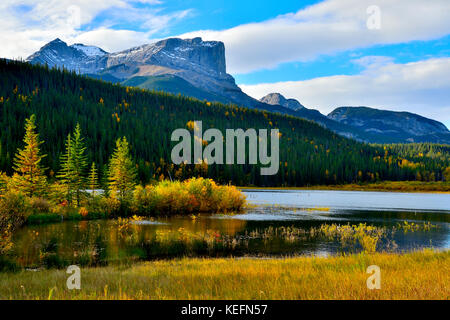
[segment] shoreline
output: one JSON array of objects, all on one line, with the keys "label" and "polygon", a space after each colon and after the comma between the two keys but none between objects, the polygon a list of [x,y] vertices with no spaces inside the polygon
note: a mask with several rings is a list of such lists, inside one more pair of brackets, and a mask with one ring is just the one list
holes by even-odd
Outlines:
[{"label": "shoreline", "polygon": [[380,183],[364,184],[327,185],[323,185],[300,187],[269,187],[247,186],[237,186],[237,188],[243,191],[250,190],[301,190],[344,191],[352,191],[385,192],[408,193],[427,193],[446,194],[450,194],[450,183],[446,182],[407,182],[388,181]]}]

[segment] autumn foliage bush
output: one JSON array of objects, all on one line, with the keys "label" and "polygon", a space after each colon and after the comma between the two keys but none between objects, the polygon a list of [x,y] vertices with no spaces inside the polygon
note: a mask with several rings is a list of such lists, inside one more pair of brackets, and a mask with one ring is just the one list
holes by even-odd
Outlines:
[{"label": "autumn foliage bush", "polygon": [[33,213],[49,213],[52,206],[52,205],[47,199],[40,197],[34,197],[30,199],[30,203],[33,210]]},{"label": "autumn foliage bush", "polygon": [[14,231],[26,222],[27,218],[31,213],[31,207],[30,200],[21,193],[8,191],[0,197],[0,254],[3,254],[9,250],[12,245],[11,238]]},{"label": "autumn foliage bush", "polygon": [[10,224],[14,229],[22,225],[26,220],[29,214],[31,214],[32,209],[30,199],[19,192],[7,191],[2,197],[0,201],[0,226]]},{"label": "autumn foliage bush", "polygon": [[137,186],[134,192],[133,203],[133,210],[142,215],[161,215],[188,214],[200,212],[211,213],[241,211],[245,203],[245,197],[235,186],[219,186],[212,179],[197,178],[193,178],[185,181],[160,181],[157,185]]}]

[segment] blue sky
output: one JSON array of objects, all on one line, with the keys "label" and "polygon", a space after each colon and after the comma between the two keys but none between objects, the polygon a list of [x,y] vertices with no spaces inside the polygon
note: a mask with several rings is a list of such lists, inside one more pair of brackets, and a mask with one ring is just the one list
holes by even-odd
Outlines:
[{"label": "blue sky", "polygon": [[[161,5],[151,6],[163,9],[162,13],[167,13],[191,9],[193,13],[182,23],[173,26],[168,30],[161,31],[155,36],[164,37],[171,35],[180,34],[192,31],[204,29],[213,29],[217,30],[230,28],[242,24],[253,22],[260,22],[280,15],[298,11],[298,10],[311,4],[317,3],[319,1],[313,1],[285,0],[281,1],[265,0],[254,1],[232,0],[170,0],[166,1],[161,1]],[[149,5],[137,3],[136,7],[143,8]]]},{"label": "blue sky", "polygon": [[[413,112],[442,121],[450,126],[450,0],[347,0],[297,1],[176,0],[3,0],[0,4],[0,56],[11,58],[25,57],[37,50],[47,42],[57,37],[69,43],[79,42],[99,46],[109,51],[115,51],[173,36],[188,37],[200,36],[207,40],[219,40],[225,42],[227,57],[227,69],[245,92],[257,98],[271,92],[280,92],[289,98],[296,98],[307,107],[316,108],[325,114],[342,105],[365,105],[384,109]],[[378,28],[370,29],[368,25],[370,19],[379,23]]]},{"label": "blue sky", "polygon": [[368,56],[376,56],[391,57],[393,62],[401,64],[418,61],[432,57],[446,57],[450,56],[450,35],[438,40],[428,41],[414,41],[407,43],[391,45],[381,45],[355,50],[351,50],[330,55],[323,55],[312,61],[302,62],[283,63],[277,68],[269,70],[262,70],[245,74],[237,74],[236,79],[238,83],[255,84],[262,82],[271,82],[286,81],[305,80],[319,77],[330,76],[338,74],[353,75],[357,74],[363,71],[365,67],[351,62],[359,57]]}]

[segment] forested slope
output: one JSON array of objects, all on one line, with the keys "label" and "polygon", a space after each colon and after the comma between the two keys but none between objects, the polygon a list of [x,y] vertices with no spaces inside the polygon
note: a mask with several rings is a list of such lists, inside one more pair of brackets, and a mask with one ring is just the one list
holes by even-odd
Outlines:
[{"label": "forested slope", "polygon": [[[59,159],[64,147],[64,140],[78,122],[81,126],[87,143],[89,160],[96,162],[102,171],[110,156],[116,139],[125,135],[132,146],[132,152],[137,164],[139,175],[142,182],[172,177],[181,179],[194,175],[208,176],[222,183],[230,182],[240,185],[278,186],[287,185],[291,186],[385,180],[443,179],[443,172],[449,165],[448,152],[438,157],[419,156],[411,146],[406,153],[401,147],[391,147],[363,144],[340,136],[312,122],[288,116],[198,100],[190,98],[126,87],[83,77],[67,71],[54,70],[25,63],[0,60],[0,170],[11,174],[12,160],[17,148],[22,145],[24,119],[32,114],[36,114],[38,130],[44,143],[41,150],[48,155],[44,160],[48,175],[52,178],[59,169]],[[170,158],[171,149],[176,144],[170,140],[171,134],[176,128],[186,128],[187,122],[195,120],[203,120],[203,130],[214,127],[225,133],[226,128],[279,129],[281,133],[280,144],[280,170],[276,176],[260,176],[259,165],[172,165]]]}]

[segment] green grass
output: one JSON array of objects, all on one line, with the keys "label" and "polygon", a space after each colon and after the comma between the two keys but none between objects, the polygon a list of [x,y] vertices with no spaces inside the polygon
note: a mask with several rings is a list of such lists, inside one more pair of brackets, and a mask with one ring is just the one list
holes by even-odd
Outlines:
[{"label": "green grass", "polygon": [[[382,299],[450,299],[450,251],[440,252],[426,250],[401,255],[380,253],[368,255],[364,254],[323,258],[307,257],[280,259],[182,259],[140,263],[131,266],[92,268],[81,268],[81,290],[68,290],[66,286],[67,274],[64,270],[22,271],[18,273],[0,273],[0,299],[195,299]],[[367,277],[366,268],[374,264],[381,268],[381,290],[368,290],[366,284]]]}]

